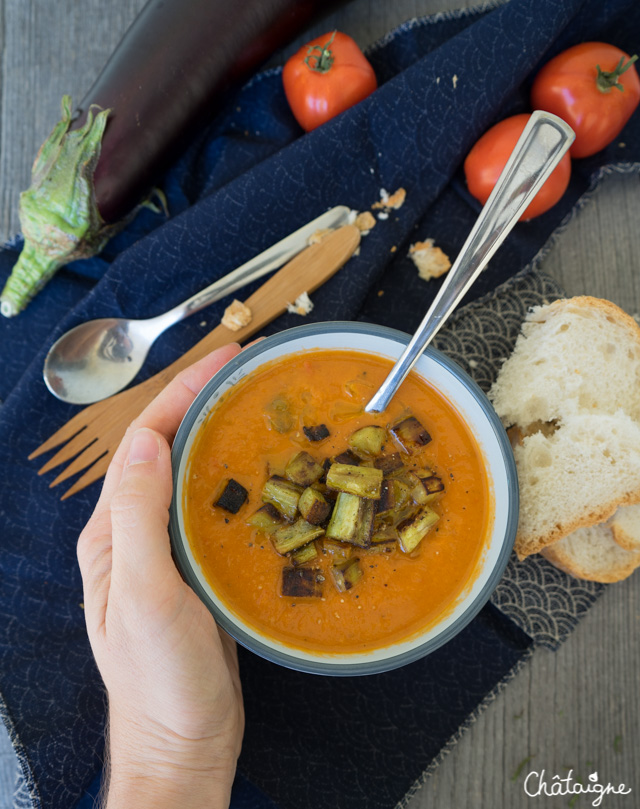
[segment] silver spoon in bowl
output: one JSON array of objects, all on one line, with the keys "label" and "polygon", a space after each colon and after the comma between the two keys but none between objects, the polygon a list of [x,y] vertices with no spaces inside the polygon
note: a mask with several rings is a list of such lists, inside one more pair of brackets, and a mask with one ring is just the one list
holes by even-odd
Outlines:
[{"label": "silver spoon in bowl", "polygon": [[336,206],[302,227],[190,298],[165,313],[149,319],[102,318],[84,322],[62,335],[51,347],[46,357],[43,370],[43,378],[50,392],[63,401],[74,404],[90,404],[117,393],[133,380],[141,368],[154,341],[172,325],[283,265],[307,246],[309,237],[319,230],[338,227],[348,222],[351,212],[347,206]]},{"label": "silver spoon in bowl", "polygon": [[571,145],[575,137],[573,130],[560,118],[547,112],[536,111],[531,116],[495,186],[437,295],[408,345],[378,390],[365,407],[365,412],[383,412],[419,357],[493,256],[529,204]]}]

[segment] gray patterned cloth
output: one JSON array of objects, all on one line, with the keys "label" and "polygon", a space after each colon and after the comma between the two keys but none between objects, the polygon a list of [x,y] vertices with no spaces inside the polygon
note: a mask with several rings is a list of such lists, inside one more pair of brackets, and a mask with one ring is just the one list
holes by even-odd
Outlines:
[{"label": "gray patterned cloth", "polygon": [[[545,304],[564,296],[563,291],[553,279],[538,270],[525,269],[488,295],[462,308],[446,325],[435,341],[436,346],[463,367],[485,392],[490,388],[504,359],[510,354],[528,310],[533,306]],[[514,553],[492,598],[492,603],[511,619],[538,644],[555,649],[575,627],[580,618],[604,589],[603,585],[576,579],[555,568],[541,556],[535,555],[520,563]]]}]

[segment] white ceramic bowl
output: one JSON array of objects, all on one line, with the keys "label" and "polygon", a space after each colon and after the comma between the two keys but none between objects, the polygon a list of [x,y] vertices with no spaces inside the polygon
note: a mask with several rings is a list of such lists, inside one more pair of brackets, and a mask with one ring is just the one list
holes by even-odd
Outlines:
[{"label": "white ceramic bowl", "polygon": [[348,322],[328,322],[302,326],[276,334],[246,349],[217,373],[198,395],[179,428],[172,451],[174,493],[170,517],[170,531],[174,558],[185,579],[208,607],[219,625],[244,646],[267,659],[291,668],[312,673],[347,676],[376,673],[404,665],[428,654],[449,640],[468,624],[490,597],[504,570],[513,546],[518,520],[518,488],[516,470],[510,445],[503,427],[484,393],[458,365],[441,353],[429,347],[413,368],[450,401],[470,428],[483,454],[495,505],[493,517],[475,575],[440,620],[410,639],[364,653],[315,653],[285,645],[247,625],[224,604],[207,581],[194,556],[186,535],[181,505],[191,447],[200,427],[219,397],[246,375],[265,363],[289,354],[310,349],[351,349],[375,354],[396,360],[409,340],[406,334],[377,325]]}]

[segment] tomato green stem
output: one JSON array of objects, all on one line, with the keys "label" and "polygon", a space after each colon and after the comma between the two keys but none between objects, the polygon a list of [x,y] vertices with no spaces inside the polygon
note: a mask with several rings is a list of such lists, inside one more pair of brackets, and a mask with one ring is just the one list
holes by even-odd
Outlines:
[{"label": "tomato green stem", "polygon": [[621,57],[620,61],[613,71],[603,71],[597,64],[597,86],[600,92],[607,93],[614,87],[623,93],[625,87],[617,81],[621,75],[633,65],[638,58],[637,54],[630,57],[625,63],[625,58]]},{"label": "tomato green stem", "polygon": [[[307,55],[304,62],[311,71],[324,74],[329,71],[334,61],[334,57],[330,48],[337,32],[338,31],[334,30],[329,40],[323,46],[317,45],[308,47]],[[313,59],[316,64],[311,64]],[[313,53],[317,51],[320,53]]]}]

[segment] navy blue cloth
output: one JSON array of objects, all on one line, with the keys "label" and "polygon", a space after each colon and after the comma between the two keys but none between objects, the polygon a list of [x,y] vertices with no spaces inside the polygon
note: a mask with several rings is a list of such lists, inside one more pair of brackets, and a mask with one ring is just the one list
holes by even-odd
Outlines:
[{"label": "navy blue cloth", "polygon": [[[71,326],[99,315],[149,317],[171,307],[334,204],[367,210],[384,189],[406,188],[407,202],[364,238],[360,253],[315,295],[311,320],[364,318],[409,330],[419,321],[439,284],[419,282],[405,255],[410,242],[431,236],[451,255],[460,247],[478,212],[460,177],[461,161],[479,135],[496,120],[526,108],[529,83],[539,64],[564,47],[588,39],[603,39],[632,52],[640,36],[640,6],[633,0],[515,0],[495,8],[407,26],[369,54],[382,86],[369,99],[304,137],[287,108],[277,70],[260,75],[239,93],[161,182],[169,200],[171,219],[145,210],[99,256],[64,268],[19,318],[0,322],[2,357],[0,428],[0,683],[1,706],[29,781],[35,805],[55,809],[75,807],[87,789],[97,789],[103,748],[104,694],[86,638],[75,542],[97,499],[100,483],[61,503],[27,455],[77,410],[50,397],[41,379],[42,361],[52,341]],[[243,652],[242,673],[247,703],[247,732],[234,799],[238,807],[363,806],[392,807],[475,706],[527,652],[532,641],[496,610],[488,606],[460,636],[429,658],[387,675],[344,681],[290,673]],[[570,189],[561,203],[539,219],[518,225],[470,294],[481,295],[530,262],[606,166],[640,162],[640,118],[636,113],[616,142],[595,157],[575,162]],[[225,301],[172,328],[155,344],[140,380],[177,358],[220,319]],[[0,253],[0,283],[8,273],[17,253],[9,248]],[[301,322],[294,314],[275,320],[267,333]]]}]

